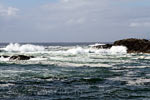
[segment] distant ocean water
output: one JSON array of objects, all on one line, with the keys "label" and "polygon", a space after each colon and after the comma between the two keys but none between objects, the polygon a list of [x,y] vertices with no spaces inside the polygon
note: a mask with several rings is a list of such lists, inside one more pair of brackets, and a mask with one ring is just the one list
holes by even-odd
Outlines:
[{"label": "distant ocean water", "polygon": [[109,49],[98,49],[91,47],[96,43],[34,43],[26,44],[28,43],[18,44],[19,43],[12,44],[8,44],[2,43],[0,46],[0,55],[6,55],[10,56],[15,55],[26,55],[36,57],[25,61],[17,61],[9,60],[9,58],[0,57],[0,100],[62,100],[129,100],[150,100],[150,54],[143,54],[141,53],[137,54],[133,53],[131,54],[127,54],[127,48],[122,46],[115,46]]}]

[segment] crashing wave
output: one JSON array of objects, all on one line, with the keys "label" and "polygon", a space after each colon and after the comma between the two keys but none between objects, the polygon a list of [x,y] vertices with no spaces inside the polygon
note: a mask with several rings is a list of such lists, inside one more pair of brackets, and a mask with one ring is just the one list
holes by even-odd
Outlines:
[{"label": "crashing wave", "polygon": [[119,54],[117,53],[126,54],[127,52],[127,47],[123,46],[112,46],[110,49],[111,54]]},{"label": "crashing wave", "polygon": [[80,47],[75,48],[67,50],[67,53],[74,54],[79,54],[92,53],[105,54],[126,54],[127,52],[127,48],[124,46],[113,46],[109,49],[97,49],[89,48],[87,49]]},{"label": "crashing wave", "polygon": [[81,54],[88,53],[90,51],[87,49],[83,49],[82,47],[79,47],[75,48],[67,50],[66,54],[67,53],[74,54]]},{"label": "crashing wave", "polygon": [[8,58],[4,58],[2,55],[0,58],[0,61],[5,61],[3,62],[9,61],[9,56]]},{"label": "crashing wave", "polygon": [[11,43],[4,48],[3,49],[3,50],[11,52],[32,52],[43,51],[46,49],[44,47],[40,46],[33,45],[29,44],[21,45],[17,43],[13,44],[14,43]]}]

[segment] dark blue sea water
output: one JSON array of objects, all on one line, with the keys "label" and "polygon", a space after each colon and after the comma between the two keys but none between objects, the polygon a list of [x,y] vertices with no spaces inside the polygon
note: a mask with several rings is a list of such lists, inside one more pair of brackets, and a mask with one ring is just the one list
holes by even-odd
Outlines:
[{"label": "dark blue sea water", "polygon": [[112,48],[109,50],[102,49],[98,50],[89,46],[89,44],[94,44],[92,43],[56,43],[47,43],[45,44],[10,44],[1,44],[1,50],[0,55],[19,55],[17,54],[26,55],[31,55],[35,57],[35,58],[25,61],[12,61],[7,58],[0,57],[0,100],[150,100],[150,54],[127,54],[124,47],[117,47],[114,49]]}]

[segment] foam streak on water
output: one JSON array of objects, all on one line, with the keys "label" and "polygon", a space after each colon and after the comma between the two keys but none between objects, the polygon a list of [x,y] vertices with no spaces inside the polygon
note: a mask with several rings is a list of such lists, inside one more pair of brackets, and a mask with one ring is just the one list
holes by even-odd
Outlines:
[{"label": "foam streak on water", "polygon": [[98,100],[125,100],[129,99],[134,100],[148,100],[150,97],[150,88],[149,90],[150,82],[150,54],[127,54],[127,48],[123,46],[114,46],[109,49],[99,49],[93,48],[91,44],[87,45],[78,45],[80,44],[72,45],[65,45],[67,46],[56,45],[46,44],[48,45],[40,44],[41,45],[33,44],[17,44],[10,44],[3,46],[0,50],[1,50],[0,55],[6,55],[10,56],[15,55],[20,55],[35,56],[29,60],[20,61],[16,60],[14,61],[4,57],[0,57],[0,99],[3,100],[47,100],[60,99],[67,100],[65,99],[84,100],[91,100],[89,99]]}]

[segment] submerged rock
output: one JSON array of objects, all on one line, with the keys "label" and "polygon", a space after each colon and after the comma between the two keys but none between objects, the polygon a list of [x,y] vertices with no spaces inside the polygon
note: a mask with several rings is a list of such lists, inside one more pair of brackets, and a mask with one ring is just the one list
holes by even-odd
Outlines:
[{"label": "submerged rock", "polygon": [[113,45],[116,46],[126,46],[128,48],[127,52],[130,53],[150,53],[150,41],[145,39],[141,39],[129,38],[130,39],[126,39],[115,41]]},{"label": "submerged rock", "polygon": [[31,58],[35,58],[33,56],[29,56],[21,55],[15,55],[17,56],[12,56],[11,55],[10,60],[29,60]]},{"label": "submerged rock", "polygon": [[114,45],[110,44],[103,44],[101,45],[102,44],[98,45],[92,46],[99,49],[108,49],[112,47]]}]

